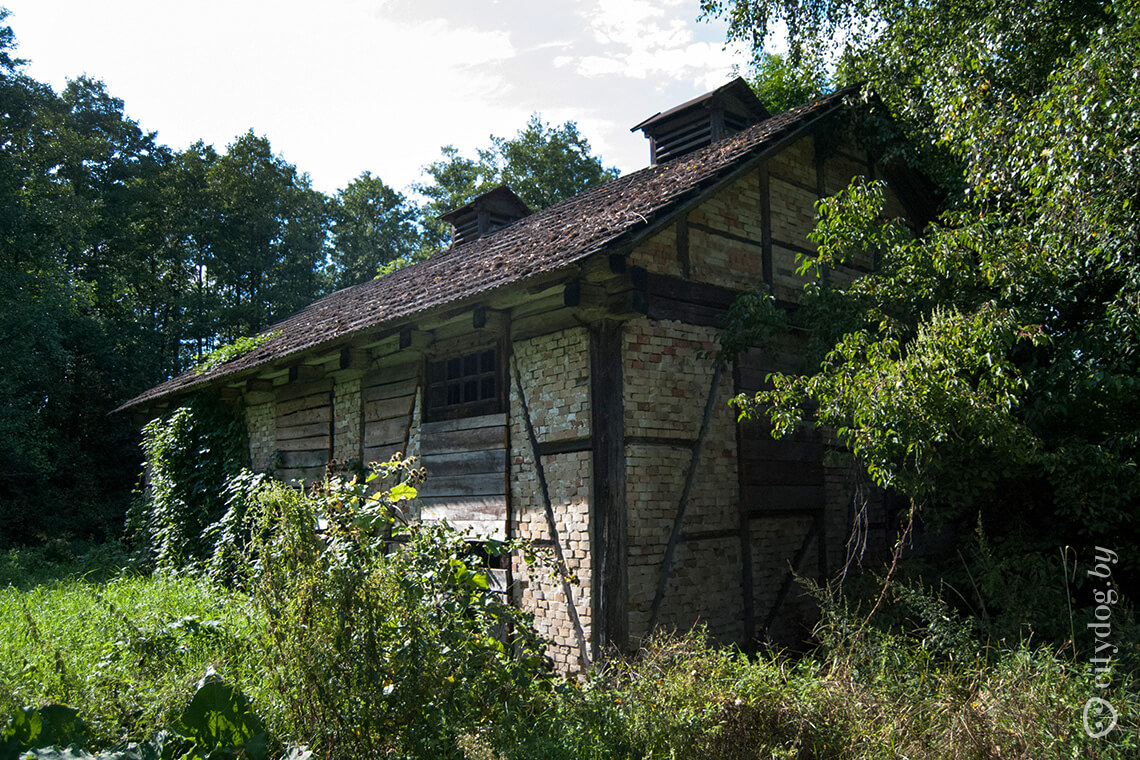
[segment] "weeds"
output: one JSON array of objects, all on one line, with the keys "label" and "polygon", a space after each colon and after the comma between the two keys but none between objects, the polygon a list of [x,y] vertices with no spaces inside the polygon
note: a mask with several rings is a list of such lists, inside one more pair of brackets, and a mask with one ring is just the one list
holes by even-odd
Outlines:
[{"label": "weeds", "polygon": [[[219,530],[215,560],[182,574],[93,573],[78,548],[53,547],[87,578],[52,571],[45,556],[8,553],[4,566],[16,583],[0,591],[0,724],[29,727],[37,715],[82,716],[88,747],[157,747],[163,729],[176,732],[203,673],[216,671],[241,692],[242,742],[263,734],[312,748],[318,757],[464,758],[471,760],[614,758],[836,760],[1026,760],[1051,757],[1115,760],[1139,756],[1136,719],[1140,704],[1128,672],[1114,673],[1112,689],[1096,690],[1082,663],[1026,642],[992,646],[973,619],[962,619],[933,590],[896,577],[870,625],[860,604],[825,587],[813,589],[823,610],[816,651],[795,659],[775,654],[753,656],[709,643],[702,631],[655,636],[633,657],[613,655],[583,680],[559,680],[551,674],[529,617],[489,589],[485,555],[472,552],[464,536],[441,525],[406,525],[400,517],[400,500],[413,496],[418,474],[408,462],[384,470],[399,482],[386,490],[364,480],[332,481],[311,497],[267,482],[243,481]],[[1105,738],[1090,738],[1082,725],[1082,708],[1092,695],[1107,698],[1120,710],[1120,725]],[[100,555],[119,568],[125,555],[117,550]],[[178,740],[205,747],[215,740],[184,735]],[[487,552],[524,550],[518,545],[490,545]],[[48,580],[35,586],[20,572]],[[256,746],[284,753],[284,744]]]},{"label": "weeds", "polygon": [[0,718],[25,705],[67,704],[81,707],[96,741],[111,743],[129,739],[138,740],[163,725],[182,704],[191,686],[209,666],[255,688],[258,681],[247,667],[252,635],[250,618],[245,614],[243,599],[196,578],[156,575],[152,577],[125,576],[98,585],[82,579],[55,582],[26,591],[0,588]]}]

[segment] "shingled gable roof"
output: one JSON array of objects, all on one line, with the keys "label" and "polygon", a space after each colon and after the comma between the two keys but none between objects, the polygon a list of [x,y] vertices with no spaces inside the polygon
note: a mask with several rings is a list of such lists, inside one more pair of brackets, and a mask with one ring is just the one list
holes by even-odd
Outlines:
[{"label": "shingled gable roof", "polygon": [[856,88],[847,88],[789,110],[688,155],[620,177],[525,218],[484,237],[449,248],[424,261],[376,279],[332,293],[264,331],[281,333],[243,356],[200,374],[191,370],[149,390],[120,406],[116,411],[127,410],[243,374],[269,363],[322,347],[328,349],[358,333],[395,323],[443,306],[457,306],[522,281],[571,268],[589,256],[661,222],[665,215],[763,152],[834,110]]}]

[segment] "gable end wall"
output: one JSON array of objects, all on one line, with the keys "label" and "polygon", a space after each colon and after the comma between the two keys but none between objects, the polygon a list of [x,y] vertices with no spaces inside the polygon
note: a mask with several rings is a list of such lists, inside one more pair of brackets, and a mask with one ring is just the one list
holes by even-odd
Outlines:
[{"label": "gable end wall", "polygon": [[[729,398],[739,392],[760,388],[764,371],[792,367],[804,347],[794,343],[752,365],[763,369],[744,378],[739,368],[726,368],[714,395],[701,453],[689,484],[694,445],[709,397],[718,320],[709,316],[706,291],[691,289],[691,298],[702,305],[657,312],[658,318],[639,318],[625,323],[624,364],[630,632],[635,641],[646,634],[653,619],[655,598],[664,578],[664,593],[657,605],[656,626],[684,630],[701,623],[718,640],[748,644],[767,634],[790,645],[809,637],[816,608],[791,579],[787,568],[797,560],[796,572],[821,579],[844,563],[856,474],[848,468],[823,466],[821,444],[768,441],[766,458],[741,460],[741,436],[756,435],[756,426],[739,429]],[[630,254],[630,262],[653,274],[673,278],[667,298],[684,298],[685,283],[716,285],[732,293],[764,284],[767,269],[778,302],[796,303],[806,280],[796,274],[796,254],[813,250],[806,236],[814,228],[815,203],[824,194],[845,188],[854,174],[867,173],[851,143],[818,168],[810,135],[768,158],[649,239]],[[831,272],[831,276],[847,283],[859,274],[858,270]],[[887,212],[901,208],[889,190]],[[676,532],[676,545],[667,559],[669,541]],[[655,316],[653,291],[650,292],[650,317]]]}]

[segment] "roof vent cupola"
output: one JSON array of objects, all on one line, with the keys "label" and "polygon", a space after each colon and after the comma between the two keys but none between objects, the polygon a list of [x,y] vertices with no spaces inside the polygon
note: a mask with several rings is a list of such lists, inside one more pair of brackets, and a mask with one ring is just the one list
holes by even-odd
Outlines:
[{"label": "roof vent cupola", "polygon": [[663,113],[658,113],[631,128],[631,132],[642,130],[650,142],[652,166],[700,149],[772,116],[744,80],[739,77],[713,91],[675,107]]},{"label": "roof vent cupola", "polygon": [[531,213],[529,207],[512,191],[505,185],[501,185],[477,197],[464,205],[438,217],[452,226],[452,246],[468,242],[505,227]]}]

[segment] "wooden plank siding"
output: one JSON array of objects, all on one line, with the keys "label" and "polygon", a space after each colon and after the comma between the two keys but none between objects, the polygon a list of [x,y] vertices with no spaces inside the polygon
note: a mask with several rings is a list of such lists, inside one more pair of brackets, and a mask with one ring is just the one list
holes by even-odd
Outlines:
[{"label": "wooden plank siding", "polygon": [[381,462],[389,460],[396,453],[406,454],[416,398],[419,389],[420,361],[411,361],[375,370],[364,377],[361,388],[361,399],[363,422],[363,462]]},{"label": "wooden plank siding", "polygon": [[321,478],[331,457],[332,445],[332,380],[323,380],[314,382],[289,384],[277,392],[276,415],[276,446],[279,464],[277,474],[283,481],[301,480],[308,481]]},{"label": "wooden plank siding", "polygon": [[499,413],[423,424],[420,429],[421,462],[427,473],[427,479],[419,491],[422,519],[445,519],[460,530],[469,528],[482,537],[506,538],[508,478],[508,430],[506,413]]}]

